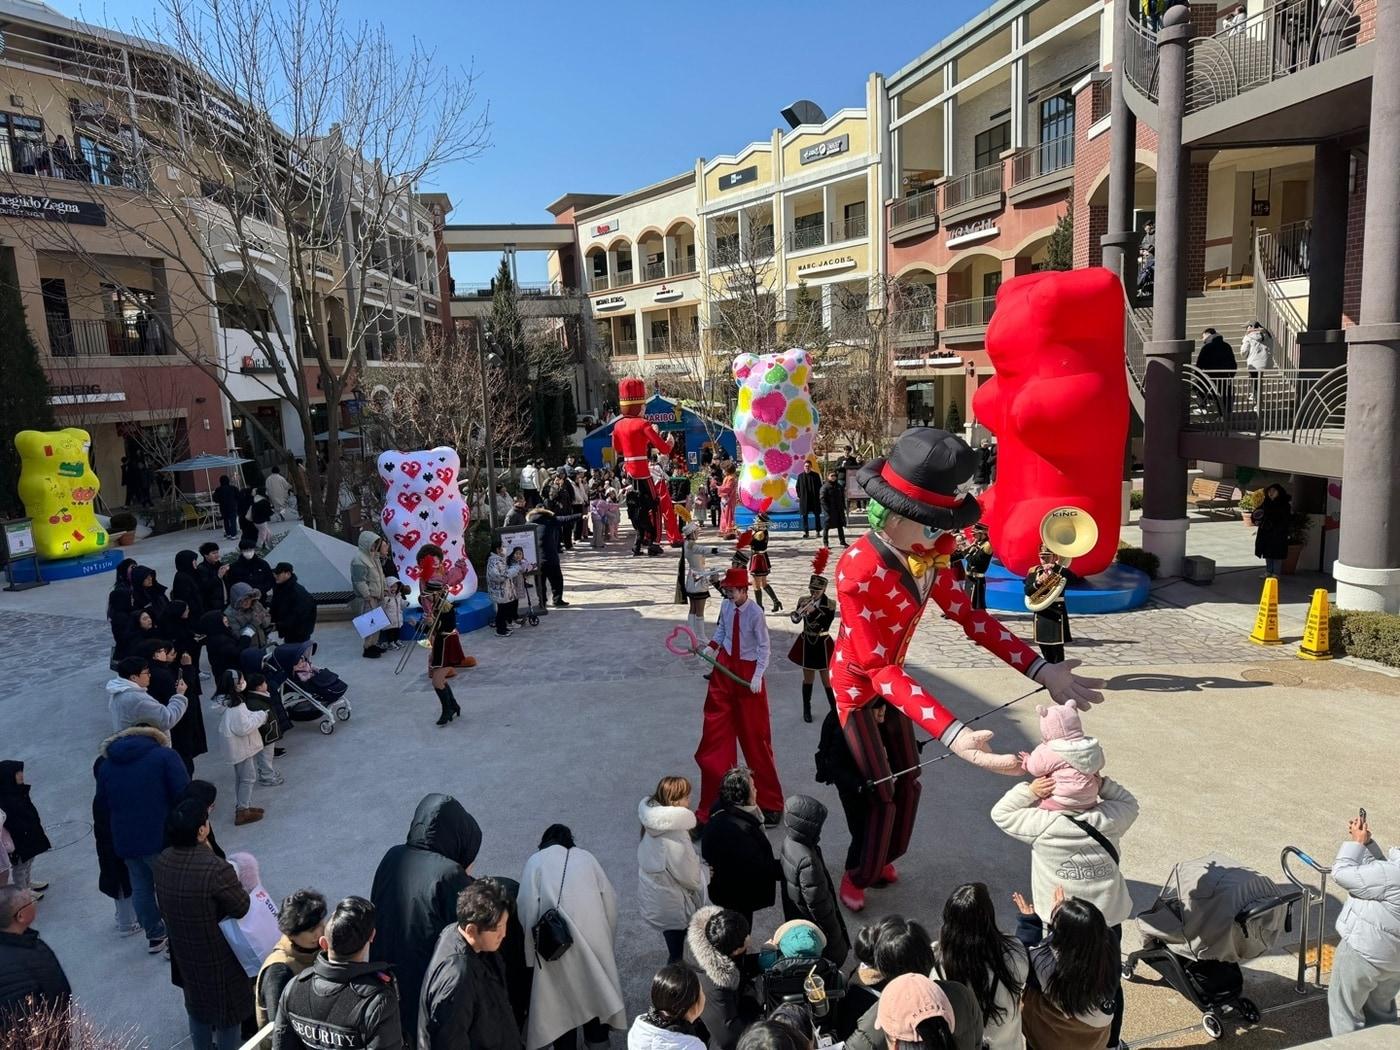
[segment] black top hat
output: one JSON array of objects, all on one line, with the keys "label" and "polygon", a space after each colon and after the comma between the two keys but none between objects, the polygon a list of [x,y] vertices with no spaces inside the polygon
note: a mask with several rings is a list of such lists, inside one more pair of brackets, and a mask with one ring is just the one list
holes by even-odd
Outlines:
[{"label": "black top hat", "polygon": [[977,453],[963,440],[943,430],[925,427],[907,429],[896,441],[888,457],[873,459],[859,469],[858,482],[867,494],[894,513],[933,528],[948,530],[964,528],[978,520],[982,509],[971,494],[958,494],[957,487],[973,475],[977,464]]}]

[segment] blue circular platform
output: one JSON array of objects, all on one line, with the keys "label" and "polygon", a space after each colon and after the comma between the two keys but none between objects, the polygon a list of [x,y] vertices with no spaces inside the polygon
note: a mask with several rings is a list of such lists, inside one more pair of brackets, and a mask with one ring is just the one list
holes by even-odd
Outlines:
[{"label": "blue circular platform", "polygon": [[[124,548],[114,547],[107,550],[78,557],[39,562],[39,572],[45,583],[84,578],[114,571],[126,556]],[[34,561],[27,559],[14,562],[8,569],[15,583],[34,582]]]},{"label": "blue circular platform", "polygon": [[[480,591],[455,604],[456,628],[460,633],[465,634],[494,623],[495,606],[487,593]],[[415,606],[404,611],[404,622],[400,631],[400,639],[407,641],[414,637],[419,623],[422,617],[422,610]]]},{"label": "blue circular platform", "polygon": [[[781,532],[802,531],[801,515],[795,512],[772,512],[768,514],[770,532]],[[756,513],[741,503],[736,509],[735,517],[736,525],[742,530],[751,527],[756,517]]]},{"label": "blue circular platform", "polygon": [[[1066,588],[1065,595],[1067,607],[1071,613],[1103,614],[1130,610],[1144,605],[1150,594],[1150,578],[1141,570],[1115,563],[1107,569],[1086,579],[1081,586]],[[998,561],[994,560],[987,574],[987,606],[990,610],[1025,612],[1024,578],[1015,576]]]}]

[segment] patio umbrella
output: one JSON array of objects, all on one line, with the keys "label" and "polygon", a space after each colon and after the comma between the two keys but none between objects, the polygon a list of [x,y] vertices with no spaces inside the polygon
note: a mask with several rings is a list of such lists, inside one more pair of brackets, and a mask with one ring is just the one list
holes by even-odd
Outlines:
[{"label": "patio umbrella", "polygon": [[206,478],[206,491],[213,492],[209,476],[210,470],[225,470],[239,466],[251,460],[238,456],[205,453],[158,469],[160,472],[173,473],[204,471]]}]

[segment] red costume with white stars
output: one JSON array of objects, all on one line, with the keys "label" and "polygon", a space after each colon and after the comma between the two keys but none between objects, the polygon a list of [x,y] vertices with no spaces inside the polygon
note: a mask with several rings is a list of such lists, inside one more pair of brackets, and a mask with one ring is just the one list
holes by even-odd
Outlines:
[{"label": "red costume with white stars", "polygon": [[[977,643],[1029,677],[1045,663],[1030,647],[985,611],[974,609],[947,563],[956,538],[947,532],[934,544],[940,555],[919,560],[919,575],[907,559],[872,530],[847,549],[839,561],[836,577],[841,626],[835,645],[831,674],[838,714],[854,758],[863,776],[872,782],[919,763],[911,721],[949,746],[964,724],[903,668],[907,649],[930,598]],[[920,789],[917,770],[874,787],[860,868],[848,874],[857,887],[871,886],[888,864],[906,852],[914,823]],[[878,723],[867,706],[878,697],[894,708]]]}]

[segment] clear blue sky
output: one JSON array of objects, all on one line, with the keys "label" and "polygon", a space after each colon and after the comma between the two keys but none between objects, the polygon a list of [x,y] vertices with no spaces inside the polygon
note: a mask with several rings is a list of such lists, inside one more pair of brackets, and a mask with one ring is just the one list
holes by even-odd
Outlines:
[{"label": "clear blue sky", "polygon": [[[990,4],[991,0],[752,0],[740,4],[711,0],[609,0],[464,3],[435,0],[401,5],[342,0],[343,18],[387,21],[392,35],[406,44],[415,35],[428,41],[442,61],[476,65],[481,98],[491,103],[491,147],[484,155],[445,173],[431,189],[449,192],[456,206],[449,220],[462,223],[551,221],[544,207],[565,192],[624,192],[689,169],[697,158],[735,151],[783,124],[778,110],[796,98],[811,98],[829,114],[845,106],[863,106],[865,80],[870,72],[892,73]],[[122,29],[151,18],[156,0],[95,0],[79,5],[62,0],[47,0],[68,15]],[[494,272],[497,259],[458,259],[452,265],[458,280],[474,280]],[[521,280],[544,279],[544,257],[520,256]]]}]

